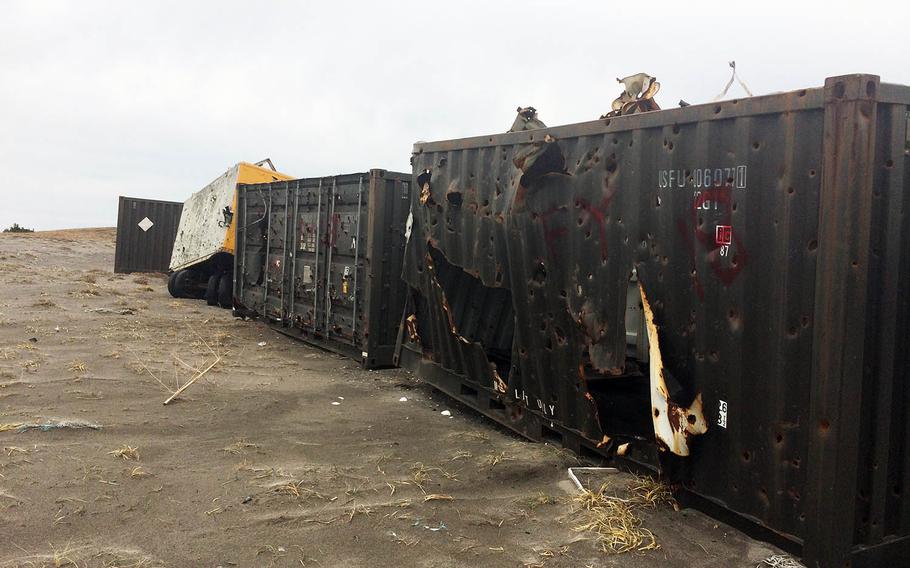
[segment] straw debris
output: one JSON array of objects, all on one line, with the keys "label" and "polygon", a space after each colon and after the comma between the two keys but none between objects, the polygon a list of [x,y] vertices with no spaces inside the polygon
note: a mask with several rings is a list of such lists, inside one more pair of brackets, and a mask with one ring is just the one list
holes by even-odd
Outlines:
[{"label": "straw debris", "polygon": [[123,458],[121,459],[128,461],[139,461],[139,451],[138,447],[134,447],[129,445],[125,445],[120,448],[107,453],[116,457]]},{"label": "straw debris", "polygon": [[583,521],[572,529],[578,532],[592,532],[604,553],[618,554],[630,552],[643,552],[660,548],[655,536],[650,530],[644,527],[640,513],[641,509],[653,509],[660,505],[670,505],[678,510],[678,506],[667,486],[649,476],[637,476],[626,486],[630,497],[624,498],[607,494],[609,484],[604,484],[596,491],[584,490],[572,499],[577,507],[576,511]]}]

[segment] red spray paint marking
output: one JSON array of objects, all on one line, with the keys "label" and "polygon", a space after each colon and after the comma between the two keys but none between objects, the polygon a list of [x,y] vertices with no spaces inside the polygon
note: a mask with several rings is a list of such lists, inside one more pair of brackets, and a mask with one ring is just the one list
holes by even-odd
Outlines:
[{"label": "red spray paint marking", "polygon": [[[677,220],[677,228],[685,238],[694,270],[695,264],[695,251],[693,235],[705,250],[709,251],[709,264],[714,274],[725,286],[729,286],[736,279],[748,260],[748,254],[739,236],[730,229],[730,239],[736,251],[737,261],[736,265],[727,267],[722,264],[718,249],[721,245],[717,241],[717,229],[708,232],[702,231],[698,226],[698,212],[703,204],[707,202],[714,202],[723,204],[724,210],[722,226],[732,227],[732,219],[731,186],[727,185],[721,188],[707,190],[701,193],[694,202],[691,213],[691,230],[688,224],[681,220]],[[704,300],[704,290],[696,274],[695,284],[700,300]]]},{"label": "red spray paint marking", "polygon": [[[611,202],[618,190],[618,186],[608,186],[608,192],[599,204],[593,205],[587,200],[582,198],[576,199],[575,204],[576,208],[584,209],[597,225],[601,258],[604,263],[608,257],[608,246],[605,229],[607,212]],[[547,223],[549,217],[558,211],[566,211],[565,207],[553,207],[541,215],[544,231],[544,237],[551,260],[558,264],[560,258],[559,251],[555,246],[555,242],[561,239],[569,232],[566,227],[550,229]]]}]

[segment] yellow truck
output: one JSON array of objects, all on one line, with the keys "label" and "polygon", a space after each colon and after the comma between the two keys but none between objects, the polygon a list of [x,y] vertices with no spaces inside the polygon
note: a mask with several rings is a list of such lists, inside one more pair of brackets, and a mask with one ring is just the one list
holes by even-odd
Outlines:
[{"label": "yellow truck", "polygon": [[235,165],[187,200],[183,206],[169,266],[168,290],[172,296],[180,298],[205,298],[209,305],[220,305],[225,308],[232,308],[233,258],[235,249],[237,192],[237,185],[289,180],[294,178],[277,171],[269,158],[256,163],[241,162]]}]

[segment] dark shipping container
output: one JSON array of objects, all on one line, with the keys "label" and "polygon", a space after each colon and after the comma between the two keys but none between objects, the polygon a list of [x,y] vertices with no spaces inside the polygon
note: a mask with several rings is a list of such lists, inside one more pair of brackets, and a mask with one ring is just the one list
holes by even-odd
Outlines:
[{"label": "dark shipping container", "polygon": [[[413,223],[403,272],[410,289],[400,360],[442,390],[532,439],[559,441],[582,453],[605,454],[661,471],[682,484],[684,498],[799,552],[810,566],[910,566],[910,391],[905,380],[910,352],[910,169],[908,130],[910,88],[882,83],[874,75],[830,77],[822,88],[611,118],[567,126],[414,145]],[[653,325],[647,326],[647,303],[653,311]]]},{"label": "dark shipping container", "polygon": [[120,196],[119,202],[114,267],[115,273],[146,272],[168,272],[169,265],[182,210],[183,203]]},{"label": "dark shipping container", "polygon": [[262,317],[278,330],[316,345],[352,356],[368,368],[391,366],[406,295],[406,285],[401,279],[406,222],[409,211],[410,174],[375,169],[363,173],[238,186],[238,214],[234,293],[237,315]]}]

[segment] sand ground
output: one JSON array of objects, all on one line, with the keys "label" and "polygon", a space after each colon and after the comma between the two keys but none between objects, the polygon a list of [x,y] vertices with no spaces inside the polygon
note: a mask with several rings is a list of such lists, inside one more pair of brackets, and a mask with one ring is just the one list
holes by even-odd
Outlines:
[{"label": "sand ground", "polygon": [[[92,229],[0,237],[0,566],[164,566],[479,567],[494,566],[753,567],[776,550],[692,510],[677,511],[667,504],[641,510],[642,526],[654,532],[659,549],[618,555],[604,553],[589,533],[575,530],[586,518],[573,501],[565,469],[580,463],[570,454],[552,446],[530,443],[475,415],[402,370],[365,372],[349,360],[297,343],[256,322],[235,320],[228,311],[209,307],[200,301],[171,299],[163,275],[113,275],[114,230]],[[161,405],[171,392],[214,362],[213,368],[171,405]],[[19,430],[18,424],[66,423],[93,427]],[[632,478],[626,473],[604,477],[619,495]]]}]

